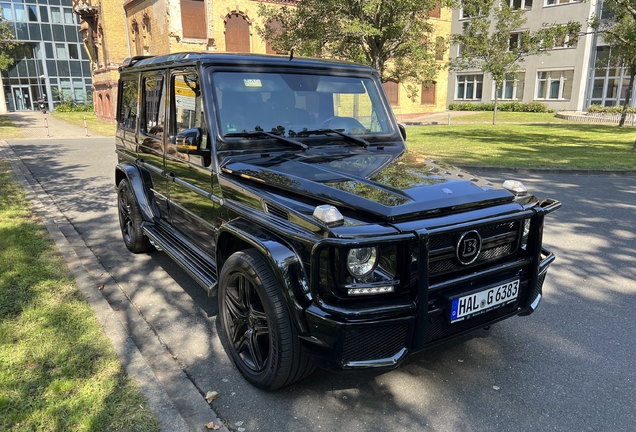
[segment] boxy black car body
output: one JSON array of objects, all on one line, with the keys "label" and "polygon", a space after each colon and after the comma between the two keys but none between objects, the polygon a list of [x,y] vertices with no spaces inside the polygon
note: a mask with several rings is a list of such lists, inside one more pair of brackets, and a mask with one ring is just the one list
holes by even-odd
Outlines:
[{"label": "boxy black car body", "polygon": [[541,299],[543,281],[554,256],[542,247],[543,216],[561,206],[556,200],[541,200],[519,188],[502,189],[465,172],[406,152],[405,134],[392,115],[377,74],[372,68],[342,62],[247,55],[186,53],[154,58],[132,58],[120,69],[116,177],[120,223],[125,244],[132,252],[145,252],[155,247],[166,252],[212,295],[218,292],[219,314],[226,349],[246,379],[260,388],[275,389],[305,377],[316,366],[339,370],[397,366],[409,354],[512,316],[532,314]]}]

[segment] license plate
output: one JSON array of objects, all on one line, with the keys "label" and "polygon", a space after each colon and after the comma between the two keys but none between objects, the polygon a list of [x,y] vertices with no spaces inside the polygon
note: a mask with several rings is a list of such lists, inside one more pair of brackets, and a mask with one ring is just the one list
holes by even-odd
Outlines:
[{"label": "license plate", "polygon": [[451,303],[450,322],[452,323],[464,320],[488,311],[498,308],[515,301],[519,293],[519,280],[515,280],[464,296],[452,299]]}]

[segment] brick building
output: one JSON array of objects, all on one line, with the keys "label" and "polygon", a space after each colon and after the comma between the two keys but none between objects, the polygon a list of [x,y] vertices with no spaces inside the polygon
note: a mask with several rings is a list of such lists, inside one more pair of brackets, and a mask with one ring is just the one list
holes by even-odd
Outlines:
[{"label": "brick building", "polygon": [[[296,0],[236,0],[232,1],[200,0],[126,0],[122,2],[105,0],[74,0],[74,11],[81,17],[81,33],[90,58],[93,77],[95,111],[99,117],[112,119],[115,111],[118,68],[125,58],[140,55],[159,55],[187,51],[225,51],[232,52],[273,53],[273,49],[257,34],[256,25],[263,23],[257,13],[259,3],[266,3],[294,5]],[[386,83],[385,88],[390,97],[394,112],[398,115],[440,111],[446,108],[447,73],[442,70],[436,82],[421,85],[421,96],[414,101],[408,98],[405,86],[395,83]],[[450,33],[451,11],[445,9],[432,14],[438,36],[447,38]],[[439,61],[447,61],[447,53],[440,53]]]}]

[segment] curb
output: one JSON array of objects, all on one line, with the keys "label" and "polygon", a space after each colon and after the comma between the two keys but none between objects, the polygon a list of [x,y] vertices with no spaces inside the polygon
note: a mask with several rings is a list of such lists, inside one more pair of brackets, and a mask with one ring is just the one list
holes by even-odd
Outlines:
[{"label": "curb", "polygon": [[[159,370],[155,373],[135,342],[135,335],[128,332],[125,326],[97,287],[100,283],[116,291],[123,291],[87,246],[79,234],[42,187],[33,177],[28,169],[5,140],[0,139],[0,158],[8,161],[35,211],[41,219],[63,257],[80,290],[90,305],[108,337],[128,375],[134,380],[148,400],[148,406],[153,412],[160,423],[163,431],[172,432],[205,431],[205,423],[212,421],[219,426],[223,424],[201,394],[174,360],[151,328],[140,328],[144,343],[154,352],[151,361]],[[228,432],[227,427],[222,427],[219,431]]]},{"label": "curb", "polygon": [[603,170],[569,169],[557,169],[525,168],[515,168],[480,166],[469,166],[459,165],[457,167],[473,173],[483,172],[496,173],[538,174],[578,175],[595,176],[636,176],[636,170]]}]

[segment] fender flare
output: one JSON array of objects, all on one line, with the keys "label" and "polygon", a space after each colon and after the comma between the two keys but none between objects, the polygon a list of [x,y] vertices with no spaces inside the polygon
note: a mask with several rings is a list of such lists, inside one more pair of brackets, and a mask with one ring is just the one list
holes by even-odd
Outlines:
[{"label": "fender flare", "polygon": [[218,255],[228,235],[239,239],[242,243],[254,248],[262,254],[269,264],[280,287],[293,323],[295,324],[300,335],[309,333],[308,325],[304,315],[305,308],[302,304],[308,304],[311,298],[309,291],[309,284],[303,264],[295,250],[278,237],[260,226],[243,219],[237,219],[221,225],[217,239],[217,262],[219,275],[225,258]]},{"label": "fender flare", "polygon": [[133,194],[134,194],[142,216],[145,221],[152,222],[159,213],[158,209],[152,198],[152,194],[150,191],[150,179],[149,175],[145,175],[135,164],[125,163],[120,163],[116,166],[115,177],[116,189],[120,181],[125,177],[131,186]]}]

